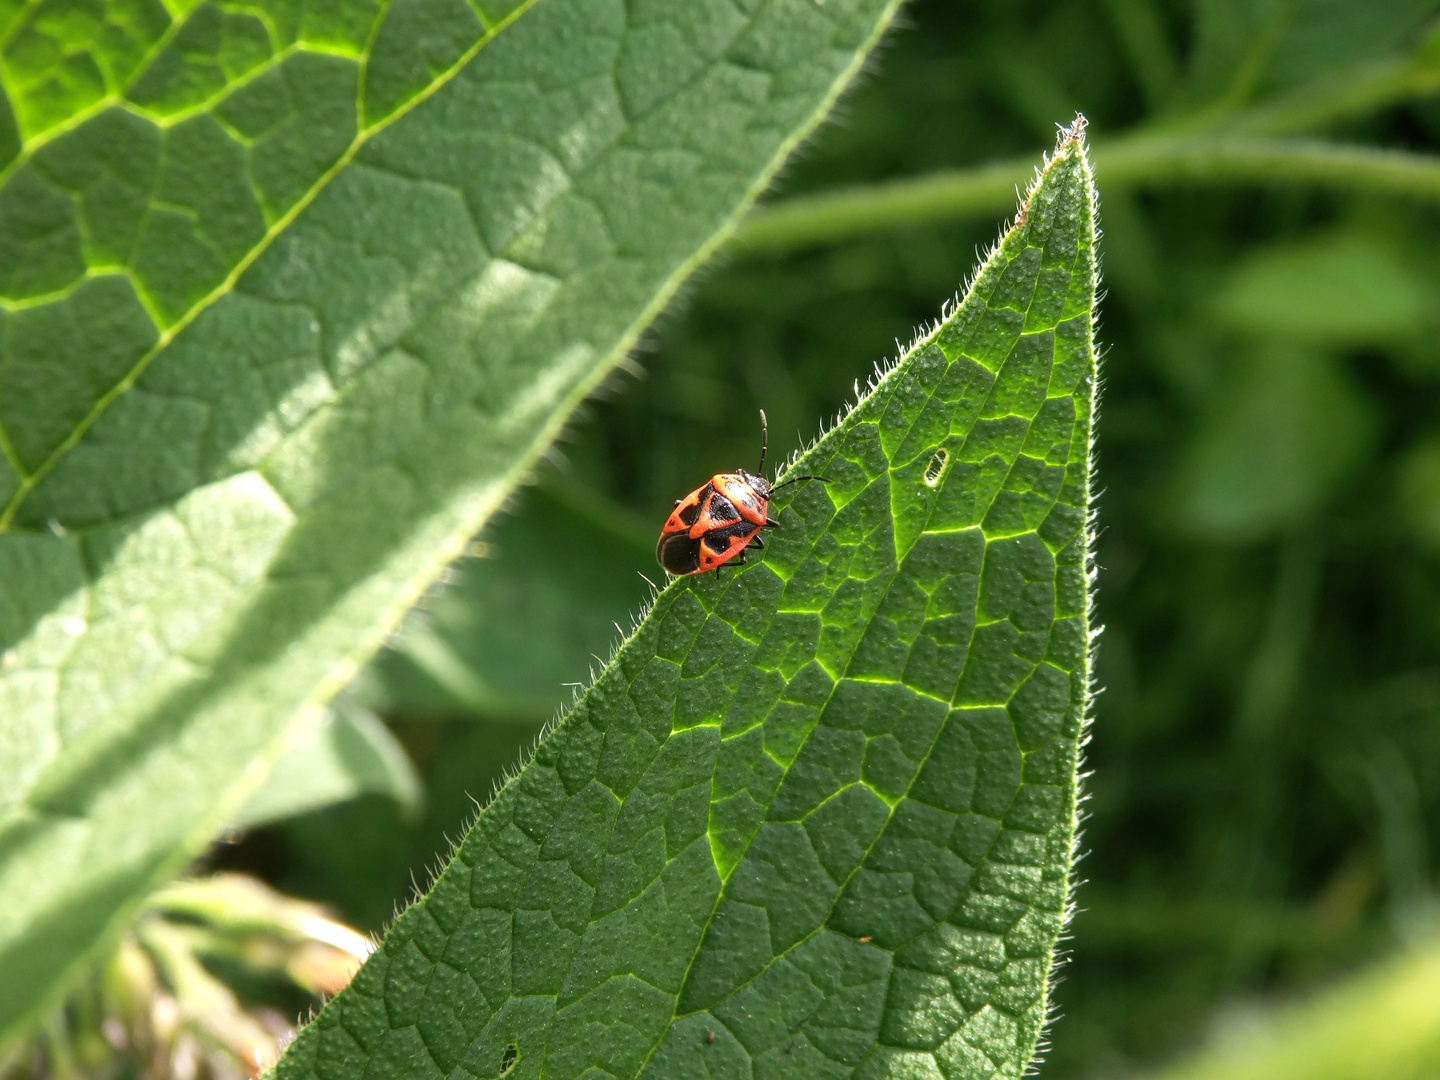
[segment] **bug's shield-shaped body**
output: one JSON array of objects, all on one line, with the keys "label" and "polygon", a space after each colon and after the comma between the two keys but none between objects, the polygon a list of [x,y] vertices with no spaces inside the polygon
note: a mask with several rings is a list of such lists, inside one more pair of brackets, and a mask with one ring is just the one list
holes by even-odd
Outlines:
[{"label": "bug's shield-shaped body", "polygon": [[741,554],[767,522],[769,484],[764,478],[741,471],[733,474],[719,474],[678,503],[664,526],[657,548],[657,559],[668,572],[679,575],[698,573],[717,568]]}]

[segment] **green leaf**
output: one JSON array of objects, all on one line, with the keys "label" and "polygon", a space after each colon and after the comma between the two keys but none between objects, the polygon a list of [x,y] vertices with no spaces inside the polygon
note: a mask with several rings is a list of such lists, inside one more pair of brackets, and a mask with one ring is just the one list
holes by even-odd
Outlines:
[{"label": "green leaf", "polygon": [[1182,451],[1172,482],[1175,524],[1195,536],[1225,542],[1252,542],[1286,532],[1308,521],[1366,459],[1377,428],[1373,406],[1333,355],[1286,343],[1271,343],[1247,349],[1232,360],[1222,389],[1210,403],[1192,440]]},{"label": "green leaf", "polygon": [[241,808],[278,754],[297,712],[331,696],[518,483],[579,401],[614,366],[692,267],[712,249],[865,59],[895,0],[770,0],[741,7],[709,0],[674,8],[607,0],[499,0],[447,6],[423,0],[178,5],[47,1],[5,8],[1,79],[23,148],[0,177],[0,693],[6,718],[0,778],[0,1045],[16,1035],[152,885],[174,872]]},{"label": "green leaf", "polygon": [[1092,181],[1076,125],[1047,166],[1017,224],[988,259],[963,303],[912,347],[859,405],[792,466],[830,479],[783,490],[772,505],[780,519],[757,565],[673,582],[589,691],[482,814],[427,895],[398,919],[377,953],[285,1053],[276,1076],[478,1077],[1020,1077],[1044,1022],[1054,945],[1065,916],[1075,821],[1077,755],[1088,695],[1088,468],[1096,376],[1092,334],[1095,280]]},{"label": "green leaf", "polygon": [[1363,346],[1419,336],[1429,323],[1431,288],[1392,250],[1372,236],[1338,234],[1317,241],[1262,250],[1238,267],[1219,291],[1215,311],[1227,326],[1250,335],[1321,345]]},{"label": "green leaf", "polygon": [[643,576],[656,577],[654,538],[618,522],[615,507],[584,507],[573,497],[545,487],[525,491],[520,511],[497,519],[486,531],[474,557],[453,571],[445,589],[423,608],[408,616],[391,648],[384,650],[364,674],[365,696],[376,708],[414,713],[454,713],[461,710],[499,719],[540,724],[573,699],[573,691],[613,650],[622,623],[629,626],[650,592]]},{"label": "green leaf", "polygon": [[231,824],[246,830],[371,793],[393,798],[407,815],[417,814],[423,801],[423,786],[402,746],[376,716],[352,704],[344,703],[327,710],[319,724],[298,726],[292,733],[289,751],[279,760],[260,789],[251,796]]},{"label": "green leaf", "polygon": [[1400,517],[1410,527],[1411,535],[1430,551],[1440,551],[1440,439],[1432,434],[1419,440],[1405,452],[1398,464],[1395,495]]}]

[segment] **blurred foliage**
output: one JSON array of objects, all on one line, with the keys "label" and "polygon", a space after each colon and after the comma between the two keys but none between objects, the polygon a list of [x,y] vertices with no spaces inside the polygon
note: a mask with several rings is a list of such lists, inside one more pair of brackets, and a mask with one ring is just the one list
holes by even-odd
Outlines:
[{"label": "blurred foliage", "polygon": [[646,588],[644,573],[656,579],[664,575],[654,564],[653,542],[639,520],[582,493],[539,488],[522,495],[523,511],[496,524],[462,567],[453,571],[407,620],[393,648],[380,656],[361,681],[357,690],[380,710],[430,711],[439,715],[463,709],[532,726],[549,718],[573,696],[569,692],[587,672],[576,659],[592,658],[599,669],[617,635],[617,622],[627,627]]},{"label": "blurred foliage", "polygon": [[1440,942],[1433,937],[1308,1000],[1268,1009],[1254,1001],[1227,1005],[1206,1044],[1199,1051],[1156,1074],[1151,1080],[1428,1080],[1440,1073]]},{"label": "blurred foliage", "polygon": [[344,698],[326,711],[321,724],[301,725],[291,734],[291,747],[271,771],[261,788],[254,792],[231,824],[234,829],[250,829],[373,793],[392,799],[406,817],[413,818],[423,805],[423,785],[406,752],[386,726],[375,715]]},{"label": "blurred foliage", "polygon": [[60,1007],[42,1020],[39,1035],[0,1061],[0,1074],[15,1080],[108,1080],[120,1077],[174,1077],[178,1080],[243,1080],[272,1065],[295,1032],[295,1021],[346,985],[372,950],[371,941],[315,905],[281,895],[255,879],[232,873],[178,881],[152,894],[116,948],[91,970]]},{"label": "blurred foliage", "polygon": [[[1078,906],[1045,1076],[1074,1078],[1157,1064],[1200,1039],[1222,1005],[1319,987],[1430,923],[1440,864],[1440,248],[1440,205],[1289,185],[1171,183],[1107,190],[1102,156],[1107,380],[1099,424],[1101,681]],[[997,229],[993,216],[912,225],[784,254],[735,256],[705,273],[645,343],[635,375],[613,382],[571,431],[559,459],[425,604],[355,692],[389,720],[426,780],[425,810],[410,823],[393,800],[371,795],[259,830],[219,858],[336,907],[364,928],[380,927],[495,782],[614,641],[648,594],[650,539],[674,499],[717,471],[755,462],[758,407],[769,414],[772,460],[795,449],[952,292]],[[1418,0],[928,0],[913,5],[871,75],[790,171],[779,195],[795,196],[1021,156],[1079,109],[1090,118],[1097,148],[1128,132],[1267,123],[1301,135],[1434,154],[1440,147],[1437,4]]]}]

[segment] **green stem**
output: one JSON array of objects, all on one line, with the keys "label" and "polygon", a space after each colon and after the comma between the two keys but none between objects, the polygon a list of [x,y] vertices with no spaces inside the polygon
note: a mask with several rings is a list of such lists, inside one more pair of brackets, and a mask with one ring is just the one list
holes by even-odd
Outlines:
[{"label": "green stem", "polygon": [[749,250],[780,250],[839,239],[856,234],[1013,208],[1025,182],[1034,174],[1033,159],[988,164],[972,170],[942,172],[927,176],[797,198],[758,208],[745,218],[734,239],[737,246]]},{"label": "green stem", "polygon": [[[1184,182],[1298,184],[1440,201],[1440,157],[1314,140],[1187,136],[1136,136],[1096,146],[1092,154],[1100,188],[1152,187]],[[1005,211],[1016,204],[1020,190],[1033,174],[1033,162],[1027,159],[788,200],[756,210],[745,220],[735,239],[736,246],[749,251],[780,251],[893,228]]]}]

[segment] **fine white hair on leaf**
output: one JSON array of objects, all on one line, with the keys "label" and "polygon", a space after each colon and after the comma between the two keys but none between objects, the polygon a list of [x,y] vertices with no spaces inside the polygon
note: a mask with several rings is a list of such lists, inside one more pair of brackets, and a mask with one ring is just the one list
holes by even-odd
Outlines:
[{"label": "fine white hair on leaf", "polygon": [[[1099,691],[1095,684],[1095,654],[1104,628],[1095,625],[1095,583],[1097,571],[1095,560],[1097,494],[1090,489],[1090,477],[1094,477],[1097,462],[1095,435],[1102,381],[1098,368],[1102,353],[1094,346],[1095,312],[1101,295],[1097,291],[1090,308],[1089,346],[1096,365],[1089,390],[1091,404],[1086,452],[1086,507],[1082,524],[1082,565],[1085,582],[1085,615],[1087,630],[1085,646],[1083,698],[1079,716],[1080,727],[1077,740],[1076,791],[1072,820],[1069,874],[1056,949],[1052,959],[1046,987],[1046,1007],[1040,1037],[1025,1070],[1026,1075],[1035,1073],[1049,1043],[1046,1033],[1058,1016],[1054,991],[1069,950],[1059,948],[1059,942],[1069,940],[1069,930],[1077,909],[1075,894],[1080,882],[1073,870],[1080,857],[1087,796],[1082,783],[1090,774],[1084,767],[1084,755],[1092,735],[1094,704]],[[1078,114],[1074,123],[1061,129],[1057,139],[1056,154],[1071,144],[1081,144],[1086,121]],[[1095,200],[1093,185],[1088,185],[1090,217],[1094,222]],[[1033,181],[1026,194],[1027,204],[1035,186]],[[1047,154],[1044,164],[1048,167],[1053,158]],[[1094,269],[1098,281],[1098,259]]]}]

